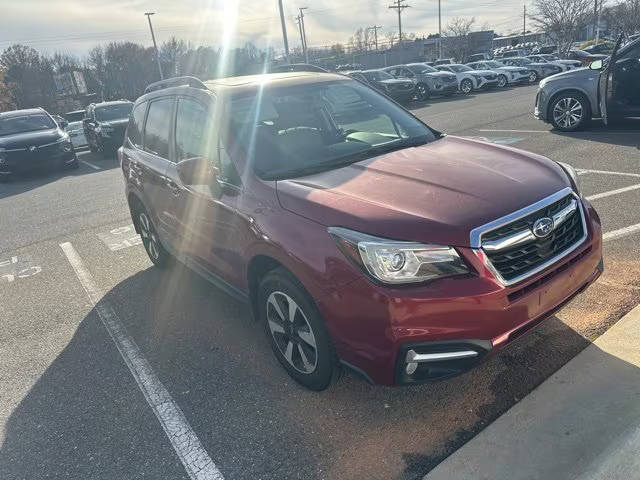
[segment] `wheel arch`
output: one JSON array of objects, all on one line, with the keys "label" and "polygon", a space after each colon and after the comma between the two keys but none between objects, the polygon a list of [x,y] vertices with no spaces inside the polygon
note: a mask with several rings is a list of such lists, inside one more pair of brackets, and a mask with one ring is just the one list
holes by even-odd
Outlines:
[{"label": "wheel arch", "polygon": [[141,198],[136,192],[130,191],[127,196],[128,205],[133,223],[136,233],[140,234],[140,229],[139,224],[138,217],[135,210],[138,205],[145,208],[144,203]]},{"label": "wheel arch", "polygon": [[548,119],[552,118],[552,108],[555,101],[558,97],[562,95],[568,93],[572,93],[584,97],[589,108],[589,121],[593,116],[593,110],[590,98],[587,92],[580,88],[574,87],[569,87],[557,91],[552,95],[547,104],[547,109],[546,114]]}]

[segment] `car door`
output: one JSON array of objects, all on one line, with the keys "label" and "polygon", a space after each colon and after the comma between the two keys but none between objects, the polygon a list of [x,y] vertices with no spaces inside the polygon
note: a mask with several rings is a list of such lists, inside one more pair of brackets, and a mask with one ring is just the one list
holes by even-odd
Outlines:
[{"label": "car door", "polygon": [[634,44],[628,45],[617,53],[613,68],[612,83],[613,81],[612,90],[613,100],[609,110],[621,117],[633,117],[640,116],[640,42],[636,41]]},{"label": "car door", "polygon": [[600,72],[598,90],[600,113],[604,124],[607,125],[609,121],[609,109],[612,105],[613,95],[613,84],[615,69],[615,65],[618,51],[620,47],[623,38],[621,35],[617,41],[614,49],[605,68]]},{"label": "car door", "polygon": [[[229,170],[228,161],[220,144],[219,129],[214,127],[216,102],[212,97],[202,98],[186,96],[180,96],[177,101],[174,132],[175,131],[174,143],[175,159],[168,166],[167,179],[178,187],[180,194],[172,197],[168,210],[176,220],[175,243],[180,244],[180,250],[211,272],[229,283],[238,285],[240,280],[242,258],[237,248],[236,238],[242,219],[237,210],[237,204],[240,193],[239,177]],[[183,183],[178,173],[179,163],[194,158],[203,158],[210,163],[213,175],[209,183],[204,185],[191,185]]]},{"label": "car door", "polygon": [[174,111],[175,96],[162,96],[149,101],[149,105],[144,126],[143,141],[143,148],[137,152],[135,165],[132,165],[143,186],[145,205],[155,221],[156,229],[164,241],[170,240],[170,232],[175,228],[173,219],[167,209],[172,197],[177,193],[167,181],[166,174],[167,167],[172,154],[171,149],[172,120]]}]

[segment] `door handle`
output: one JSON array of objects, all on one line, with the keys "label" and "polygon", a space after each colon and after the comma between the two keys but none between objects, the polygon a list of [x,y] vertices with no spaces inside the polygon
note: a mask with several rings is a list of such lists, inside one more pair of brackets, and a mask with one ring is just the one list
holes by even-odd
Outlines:
[{"label": "door handle", "polygon": [[167,186],[174,196],[176,196],[180,195],[180,188],[177,183],[170,179],[165,182]]}]

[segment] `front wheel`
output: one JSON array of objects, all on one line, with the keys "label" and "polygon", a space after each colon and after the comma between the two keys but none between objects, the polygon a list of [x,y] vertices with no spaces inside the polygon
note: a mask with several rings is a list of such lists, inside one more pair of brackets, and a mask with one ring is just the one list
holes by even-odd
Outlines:
[{"label": "front wheel", "polygon": [[533,83],[537,82],[538,78],[538,75],[536,71],[532,70],[533,71],[530,71],[528,79],[529,81],[529,83]]},{"label": "front wheel", "polygon": [[506,87],[508,82],[506,76],[504,75],[499,75],[498,77],[498,81],[497,85],[499,88],[503,88]]},{"label": "front wheel", "polygon": [[295,381],[312,390],[321,391],[329,385],[335,372],[336,356],[329,334],[319,313],[302,286],[285,269],[277,269],[268,273],[260,283],[259,298],[260,318],[263,322],[275,356],[288,373]]},{"label": "front wheel", "polygon": [[568,132],[579,130],[590,120],[591,115],[588,100],[583,96],[577,93],[568,92],[560,95],[553,100],[549,108],[551,123],[557,130]]},{"label": "front wheel", "polygon": [[473,90],[473,84],[471,80],[469,79],[463,79],[460,85],[460,89],[462,93],[466,94],[470,94]]},{"label": "front wheel", "polygon": [[419,101],[424,101],[426,100],[430,97],[430,93],[428,88],[425,84],[421,83],[416,86],[416,96]]}]

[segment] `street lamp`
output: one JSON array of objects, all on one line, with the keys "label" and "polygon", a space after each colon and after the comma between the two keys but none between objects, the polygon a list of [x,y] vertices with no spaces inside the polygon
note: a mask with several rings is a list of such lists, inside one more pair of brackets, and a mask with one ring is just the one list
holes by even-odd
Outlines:
[{"label": "street lamp", "polygon": [[154,33],[151,20],[151,16],[155,14],[155,12],[145,12],[144,15],[147,16],[148,21],[150,30],[155,51],[155,54],[157,62],[158,69],[161,81],[164,78],[159,57],[159,54]]}]

